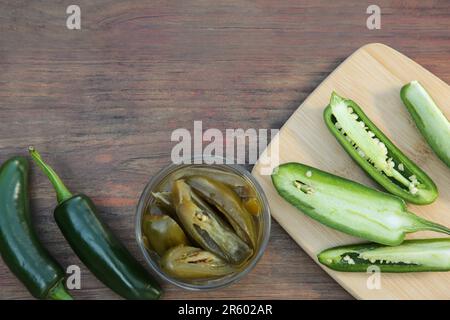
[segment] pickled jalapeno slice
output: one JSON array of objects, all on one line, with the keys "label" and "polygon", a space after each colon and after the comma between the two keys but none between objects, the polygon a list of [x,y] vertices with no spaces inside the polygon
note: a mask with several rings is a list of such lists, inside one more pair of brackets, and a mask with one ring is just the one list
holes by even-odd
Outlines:
[{"label": "pickled jalapeno slice", "polygon": [[170,248],[180,245],[188,245],[189,242],[184,232],[174,219],[166,215],[146,215],[143,220],[143,232],[146,238],[149,247],[160,255],[162,255]]},{"label": "pickled jalapeno slice", "polygon": [[226,185],[215,180],[200,176],[193,176],[186,179],[186,181],[199,195],[209,203],[215,206],[225,217],[239,237],[245,241],[255,249],[256,244],[256,234],[255,227],[252,215],[247,210],[240,199],[235,192]]},{"label": "pickled jalapeno slice", "polygon": [[189,185],[183,180],[178,180],[173,183],[172,197],[177,215],[184,229],[202,248],[215,254],[233,264],[240,264],[246,261],[253,253],[253,249],[229,228],[226,225],[218,216],[205,209],[201,204],[195,202],[193,196],[193,191]]},{"label": "pickled jalapeno slice", "polygon": [[169,250],[162,258],[160,263],[163,271],[176,278],[183,279],[212,279],[221,277],[232,273],[237,270],[223,259],[212,253],[198,248],[187,246],[179,246]]}]

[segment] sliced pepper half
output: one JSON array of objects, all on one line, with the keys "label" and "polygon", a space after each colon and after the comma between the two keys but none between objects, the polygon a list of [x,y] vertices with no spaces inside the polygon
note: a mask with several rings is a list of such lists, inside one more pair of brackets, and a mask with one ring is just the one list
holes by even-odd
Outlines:
[{"label": "sliced pepper half", "polygon": [[372,243],[343,246],[327,249],[318,254],[318,260],[324,265],[336,271],[349,272],[366,272],[370,266],[378,266],[382,272],[417,272],[440,271],[450,271],[450,238],[441,239],[406,240],[401,245],[394,247],[388,247]]},{"label": "sliced pepper half", "polygon": [[438,191],[436,186],[429,176],[395,146],[372,122],[355,102],[341,97],[333,92],[330,101],[324,112],[324,121],[331,132],[346,151],[372,178],[389,192],[402,198],[408,202],[421,205],[432,203],[438,197]]},{"label": "sliced pepper half", "polygon": [[418,128],[430,146],[439,158],[450,168],[450,123],[423,86],[417,81],[413,81],[402,87],[400,95],[403,102],[413,118]]},{"label": "sliced pepper half", "polygon": [[450,234],[450,229],[446,227],[421,218],[407,210],[405,202],[400,198],[368,187],[360,184],[331,174],[309,166],[297,163],[287,163],[275,168],[272,178],[273,184],[280,195],[291,204],[301,211],[309,216],[330,227],[348,234],[386,245],[398,245],[403,242],[406,233],[422,230],[431,230],[443,233]]},{"label": "sliced pepper half", "polygon": [[212,279],[217,278],[236,272],[236,269],[224,260],[210,252],[202,250],[198,248],[187,246],[178,246],[168,251],[162,258],[160,263],[162,270],[174,277],[181,279]]}]

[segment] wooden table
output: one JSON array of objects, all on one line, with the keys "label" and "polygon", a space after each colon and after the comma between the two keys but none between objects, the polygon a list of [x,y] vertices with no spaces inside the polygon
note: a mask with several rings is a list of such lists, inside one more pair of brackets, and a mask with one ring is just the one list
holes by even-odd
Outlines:
[{"label": "wooden table", "polygon": [[[142,261],[134,237],[134,217],[137,200],[148,179],[170,161],[170,152],[175,143],[170,141],[171,132],[178,127],[192,129],[194,120],[203,120],[203,128],[279,128],[306,97],[337,65],[358,47],[371,42],[383,42],[410,56],[445,81],[450,83],[450,1],[376,1],[382,10],[381,30],[368,30],[366,24],[368,3],[361,1],[249,1],[241,0],[219,1],[146,1],[82,0],[72,1],[81,7],[81,30],[67,30],[66,25],[66,1],[34,1],[2,0],[0,7],[0,162],[15,154],[25,155],[27,146],[35,145],[62,176],[70,188],[91,195],[98,205],[102,216],[133,253]],[[240,282],[225,289],[207,293],[187,292],[165,284],[165,299],[198,298],[350,299],[349,295],[309,258],[274,221],[269,247],[257,267]],[[82,268],[82,290],[74,292],[76,298],[103,299],[118,298],[90,274],[67,245],[51,217],[56,198],[47,180],[33,165],[31,177],[31,197],[34,222],[41,239],[62,265],[79,264]],[[0,261],[0,299],[21,299],[31,297]]]}]

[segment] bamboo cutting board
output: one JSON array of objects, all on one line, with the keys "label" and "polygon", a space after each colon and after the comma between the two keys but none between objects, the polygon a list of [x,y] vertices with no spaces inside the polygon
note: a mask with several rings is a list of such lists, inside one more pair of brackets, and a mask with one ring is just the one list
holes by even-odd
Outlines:
[{"label": "bamboo cutting board", "polygon": [[[323,121],[322,114],[329,100],[332,91],[356,101],[377,126],[408,156],[426,171],[439,187],[440,196],[433,204],[426,206],[407,205],[410,210],[421,216],[450,227],[450,169],[435,156],[417,129],[400,98],[400,88],[406,83],[412,80],[418,80],[424,85],[448,118],[450,118],[450,86],[413,61],[390,47],[380,44],[369,44],[356,51],[319,85],[313,93],[306,99],[285,124],[271,143],[279,143],[279,162],[301,162],[373,187],[378,188],[352,160],[329,132]],[[379,275],[379,286],[374,286],[376,279],[372,274],[360,273],[340,273],[324,268],[331,276],[356,298],[361,299],[450,299],[450,272],[432,273],[391,274],[385,273]],[[270,176],[261,174],[262,165],[258,163],[253,170],[253,174],[261,184],[269,201],[272,215],[299,245],[317,262],[316,254],[325,248],[362,241],[326,227],[306,216],[286,202],[278,195],[271,182]],[[407,235],[411,238],[437,237],[443,236],[429,231]],[[268,155],[269,147],[264,153]]]}]

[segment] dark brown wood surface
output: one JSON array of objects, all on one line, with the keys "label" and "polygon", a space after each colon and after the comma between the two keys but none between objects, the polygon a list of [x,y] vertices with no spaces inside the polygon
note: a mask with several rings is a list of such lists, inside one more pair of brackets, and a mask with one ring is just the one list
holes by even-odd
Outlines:
[{"label": "dark brown wood surface", "polygon": [[[136,201],[149,178],[170,161],[171,133],[176,128],[192,129],[194,120],[203,120],[203,128],[279,128],[306,97],[339,63],[360,46],[372,42],[382,42],[408,55],[445,81],[450,83],[450,1],[376,1],[382,11],[381,30],[368,30],[366,8],[373,1],[291,1],[264,0],[194,1],[130,1],[106,0],[48,1],[0,0],[0,162],[15,154],[25,155],[27,146],[35,145],[62,176],[70,188],[90,195],[98,205],[101,215],[137,258],[143,261],[134,239],[134,218]],[[206,293],[189,292],[164,284],[166,299],[190,298],[225,299],[231,298],[346,299],[352,298],[309,258],[274,221],[269,247],[257,267],[240,282],[224,289]],[[52,216],[55,196],[47,180],[33,165],[31,177],[31,197],[34,223],[43,242],[62,265],[79,264],[82,268],[82,289],[73,293],[76,298],[103,299],[118,298],[90,274],[70,249],[56,226]],[[0,260],[0,299],[31,298]],[[67,6],[73,3],[81,6],[81,31],[69,30],[65,26]]]}]

